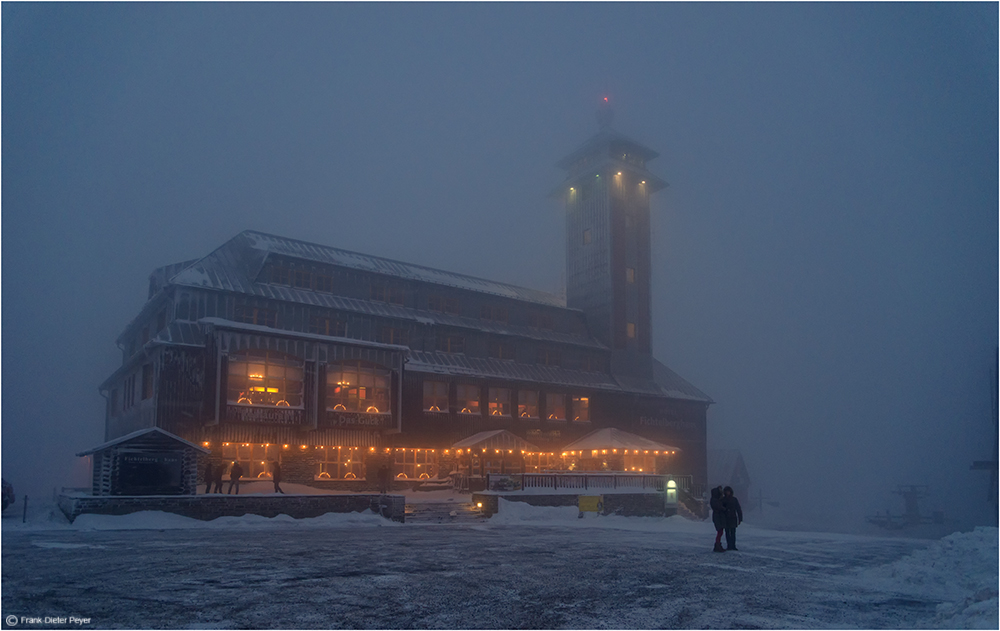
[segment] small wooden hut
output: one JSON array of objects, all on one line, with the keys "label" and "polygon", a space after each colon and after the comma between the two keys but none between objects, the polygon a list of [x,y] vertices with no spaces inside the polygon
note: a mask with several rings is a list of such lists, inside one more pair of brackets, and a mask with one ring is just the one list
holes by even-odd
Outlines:
[{"label": "small wooden hut", "polygon": [[96,496],[119,495],[194,495],[197,491],[199,459],[210,451],[159,428],[154,427],[136,431],[76,455],[93,457],[93,482],[92,493]]}]

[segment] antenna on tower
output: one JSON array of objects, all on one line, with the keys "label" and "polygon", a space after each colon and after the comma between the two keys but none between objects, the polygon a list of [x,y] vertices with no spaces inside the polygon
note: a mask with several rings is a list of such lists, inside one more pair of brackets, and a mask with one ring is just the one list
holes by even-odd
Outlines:
[{"label": "antenna on tower", "polygon": [[614,111],[611,107],[609,96],[606,93],[601,99],[597,113],[597,120],[599,128],[602,130],[610,127],[614,116]]}]

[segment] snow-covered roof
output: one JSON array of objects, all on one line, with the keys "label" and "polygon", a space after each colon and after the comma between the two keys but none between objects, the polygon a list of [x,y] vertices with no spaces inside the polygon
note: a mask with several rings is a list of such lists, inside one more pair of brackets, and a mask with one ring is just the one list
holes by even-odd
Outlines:
[{"label": "snow-covered roof", "polygon": [[497,295],[507,298],[565,309],[565,300],[555,294],[466,275],[302,241],[255,231],[248,230],[241,233],[211,253],[172,277],[171,282],[177,284],[250,293],[257,293],[265,285],[254,282],[268,255],[280,255],[402,278]]},{"label": "snow-covered roof", "polygon": [[563,447],[561,451],[570,451],[602,449],[625,449],[663,451],[681,451],[676,447],[656,442],[616,428],[604,428],[595,430],[575,441]]},{"label": "snow-covered roof", "polygon": [[535,452],[540,451],[538,447],[517,436],[506,430],[493,430],[476,433],[451,445],[453,449],[465,449],[469,448],[511,450],[518,452],[522,450]]},{"label": "snow-covered roof", "polygon": [[176,441],[208,455],[211,451],[158,427],[152,427],[139,430],[104,443],[91,449],[75,454],[78,456],[86,456],[119,444],[147,435],[159,435]]}]

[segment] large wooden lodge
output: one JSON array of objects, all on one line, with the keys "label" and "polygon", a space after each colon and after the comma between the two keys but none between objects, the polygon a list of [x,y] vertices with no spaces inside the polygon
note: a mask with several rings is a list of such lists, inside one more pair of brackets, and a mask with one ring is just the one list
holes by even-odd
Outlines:
[{"label": "large wooden lodge", "polygon": [[[281,461],[286,480],[323,486],[371,484],[378,466],[387,461],[398,481],[445,477],[454,471],[473,475],[565,469],[639,471],[689,476],[695,491],[706,484],[706,411],[712,400],[651,355],[649,196],[666,185],[645,167],[657,153],[611,129],[609,109],[600,111],[600,131],[559,163],[568,176],[554,193],[566,203],[567,297],[254,231],[241,232],[205,257],[158,268],[150,275],[148,301],[118,338],[123,364],[99,386],[107,400],[106,441],[149,427],[158,427],[211,450],[213,460],[239,460],[248,477],[266,476],[271,461]],[[563,447],[600,428],[623,430],[669,447],[564,453]]]}]

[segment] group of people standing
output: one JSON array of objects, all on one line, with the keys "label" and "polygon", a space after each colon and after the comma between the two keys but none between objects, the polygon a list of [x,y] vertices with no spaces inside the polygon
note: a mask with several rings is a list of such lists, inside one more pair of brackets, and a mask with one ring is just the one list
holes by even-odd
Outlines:
[{"label": "group of people standing", "polygon": [[[717,531],[714,548],[714,552],[737,551],[736,543],[736,529],[742,521],[743,517],[742,510],[739,502],[730,486],[723,487],[719,486],[712,489],[710,503],[712,514],[713,523]],[[726,547],[722,548],[721,539],[724,532],[726,537]]]},{"label": "group of people standing", "polygon": [[[225,463],[214,464],[210,462],[206,465],[204,477],[206,487],[205,494],[211,493],[214,484],[214,493],[222,493],[223,480],[227,467]],[[233,461],[229,469],[229,476],[230,480],[227,494],[232,494],[235,488],[235,494],[239,495],[239,487],[244,471],[238,461]],[[273,461],[270,466],[275,493],[285,493],[279,486],[281,479],[281,468],[279,462]]]}]

